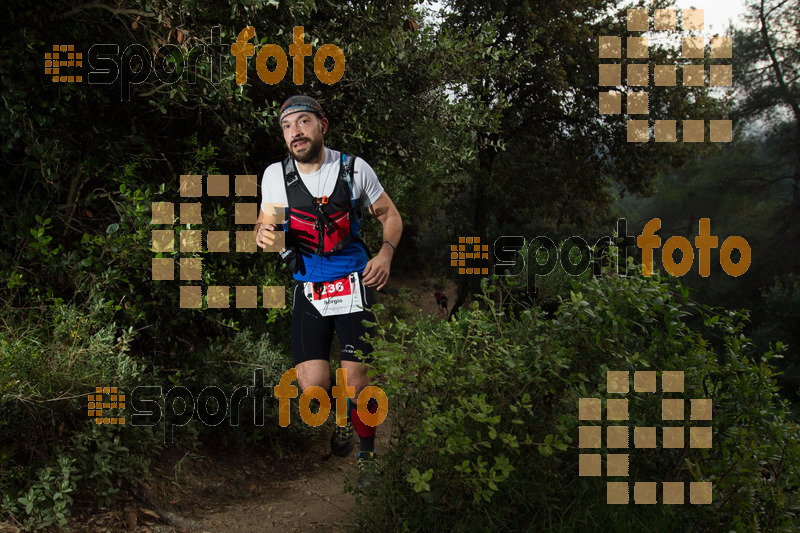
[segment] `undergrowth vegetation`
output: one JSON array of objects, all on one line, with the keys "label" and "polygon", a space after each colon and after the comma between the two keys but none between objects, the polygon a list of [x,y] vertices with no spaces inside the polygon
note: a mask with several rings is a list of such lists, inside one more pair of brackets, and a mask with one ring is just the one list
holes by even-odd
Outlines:
[{"label": "undergrowth vegetation", "polygon": [[[366,530],[451,531],[522,530],[527,531],[676,531],[676,523],[681,531],[796,531],[800,477],[800,435],[795,415],[779,395],[771,360],[780,357],[783,346],[777,343],[771,352],[759,353],[742,332],[747,320],[747,313],[706,308],[691,302],[688,291],[673,280],[638,275],[606,275],[575,280],[553,316],[518,301],[519,289],[497,279],[484,285],[484,297],[447,322],[418,315],[413,326],[401,319],[379,325],[375,369],[390,400],[393,430],[391,449],[383,456],[383,487],[369,497]],[[634,505],[634,481],[657,482],[658,503],[663,502],[662,482],[684,482],[685,505]],[[629,425],[628,449],[607,448],[606,430],[602,430],[602,449],[579,449],[579,426]],[[606,481],[628,481],[631,505],[607,505]],[[711,505],[690,505],[689,483],[709,480],[713,485]],[[600,398],[603,404],[601,421],[578,421],[580,398]],[[602,476],[579,476],[580,453],[602,454]],[[606,476],[606,454],[629,454],[628,477]],[[628,421],[606,421],[606,398],[628,398]],[[655,371],[659,382],[656,393],[634,392],[633,379],[636,371]],[[628,371],[630,389],[626,395],[608,393],[606,371]],[[690,399],[711,399],[714,419],[708,421],[690,420]],[[684,398],[683,420],[662,421],[662,402],[666,398]],[[634,427],[656,428],[657,449],[634,448]],[[660,384],[662,371],[683,371],[683,393],[663,392]],[[684,445],[679,448],[662,448],[662,427],[684,427]],[[694,427],[711,426],[712,448],[690,447]]]},{"label": "undergrowth vegetation", "polygon": [[[154,366],[145,356],[131,354],[130,343],[134,330],[101,321],[103,301],[97,301],[83,309],[67,304],[43,312],[41,321],[3,331],[0,358],[0,466],[1,516],[29,531],[51,525],[65,528],[73,505],[78,500],[91,507],[109,506],[124,488],[136,487],[138,481],[148,476],[151,462],[166,447],[194,450],[203,439],[227,446],[262,446],[265,453],[280,454],[281,450],[307,440],[310,429],[301,423],[279,428],[277,406],[266,389],[259,409],[252,398],[244,398],[234,410],[231,406],[233,391],[247,386],[248,391],[277,383],[291,361],[266,333],[257,337],[245,328],[226,342],[211,341],[191,355],[199,364],[176,368]],[[94,417],[87,416],[88,396],[99,386],[112,386],[127,397],[124,409],[103,409],[103,417],[125,417],[125,424],[96,424]],[[200,407],[211,413],[225,413],[224,420],[217,426],[208,425],[197,415]],[[224,406],[207,396],[201,403],[201,390],[217,386],[225,398]],[[151,409],[154,404],[141,402],[147,396],[157,404],[157,415],[134,420],[132,413]],[[186,413],[189,420],[174,417]],[[230,420],[235,410],[239,420]]]}]

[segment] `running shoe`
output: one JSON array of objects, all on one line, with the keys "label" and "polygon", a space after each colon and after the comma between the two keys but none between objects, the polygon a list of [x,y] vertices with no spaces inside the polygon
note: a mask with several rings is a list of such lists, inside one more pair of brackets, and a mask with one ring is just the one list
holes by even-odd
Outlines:
[{"label": "running shoe", "polygon": [[356,488],[362,490],[375,485],[379,480],[379,468],[377,455],[374,452],[362,451],[359,452],[357,461],[359,474],[356,483]]},{"label": "running shoe", "polygon": [[347,424],[344,426],[335,425],[331,438],[331,450],[334,455],[341,457],[346,457],[350,455],[354,448],[354,433],[352,423],[348,420]]}]

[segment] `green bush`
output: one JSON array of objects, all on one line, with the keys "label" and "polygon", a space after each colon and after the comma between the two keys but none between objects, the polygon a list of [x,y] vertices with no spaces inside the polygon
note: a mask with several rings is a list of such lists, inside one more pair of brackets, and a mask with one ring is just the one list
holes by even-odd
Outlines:
[{"label": "green bush", "polygon": [[[186,387],[196,401],[203,388],[214,386],[221,389],[230,403],[233,392],[238,388],[264,384],[268,387],[277,385],[285,371],[293,366],[288,351],[277,347],[285,342],[278,328],[271,332],[255,336],[247,329],[238,332],[225,341],[217,340],[210,341],[207,347],[201,349],[194,355],[201,364],[168,372],[163,387],[164,395],[172,387],[181,386]],[[216,441],[228,446],[242,446],[265,442],[273,453],[280,455],[287,449],[301,446],[308,441],[314,429],[300,421],[299,401],[292,401],[291,424],[285,428],[280,427],[278,421],[278,401],[269,393],[264,403],[263,426],[254,425],[253,400],[248,398],[239,403],[239,423],[235,426],[230,425],[230,404],[228,408],[226,420],[217,426],[206,426],[202,421],[194,419],[182,427],[175,427],[176,446],[192,445],[200,438],[208,437],[208,441]],[[160,423],[156,429],[158,436],[164,437]]]},{"label": "green bush", "polygon": [[[536,307],[510,309],[498,287],[488,288],[481,301],[448,322],[418,319],[413,329],[402,321],[381,325],[375,342],[375,371],[389,397],[393,444],[383,458],[384,484],[370,497],[367,530],[456,531],[513,530],[546,531],[674,531],[677,523],[682,530],[705,531],[793,530],[797,526],[800,451],[798,427],[785,401],[780,401],[770,360],[778,353],[758,354],[742,333],[746,314],[701,308],[688,302],[688,291],[677,284],[638,274],[627,277],[605,274],[596,278],[577,279],[552,319]],[[579,398],[606,397],[607,370],[674,370],[684,371],[684,395],[665,393],[664,397],[709,398],[713,401],[713,422],[692,422],[687,415],[684,422],[661,422],[661,394],[629,393],[629,426],[683,425],[687,439],[693,425],[711,425],[713,433],[712,449],[630,449],[629,481],[713,481],[713,503],[708,505],[672,505],[607,505],[605,478],[578,476],[578,453],[577,440]]]},{"label": "green bush", "polygon": [[[248,330],[241,330],[225,342],[212,340],[191,355],[199,364],[178,369],[159,368],[142,356],[134,358],[130,351],[133,329],[121,329],[114,323],[105,323],[107,302],[100,297],[94,297],[83,307],[64,304],[45,309],[38,320],[12,319],[5,322],[0,341],[0,492],[3,496],[2,513],[27,529],[64,524],[74,497],[91,506],[108,506],[123,488],[148,475],[149,463],[161,450],[166,442],[162,423],[151,427],[132,426],[130,418],[125,425],[97,425],[87,414],[87,395],[100,386],[115,386],[128,395],[126,410],[115,414],[131,416],[130,393],[139,385],[161,386],[164,394],[173,386],[186,386],[196,399],[201,388],[214,385],[222,389],[229,398],[236,388],[253,385],[254,369],[262,369],[266,386],[274,385],[291,365],[280,340],[280,326],[255,338]],[[177,430],[171,446],[195,448],[199,437],[215,435],[226,444],[242,445],[265,440],[277,454],[281,448],[308,440],[310,428],[298,422],[285,429],[278,426],[277,402],[267,397],[263,427],[253,427],[253,402],[242,402],[240,425],[232,427],[226,422],[217,427],[207,427],[195,419]],[[278,314],[266,316],[275,323]],[[295,401],[295,421],[299,419]]]},{"label": "green bush", "polygon": [[[115,386],[130,393],[137,385],[188,386],[192,392],[213,384],[227,392],[252,383],[254,367],[265,368],[265,384],[272,385],[289,365],[287,309],[237,309],[168,311],[178,307],[178,282],[151,280],[151,261],[155,255],[178,259],[178,253],[154,254],[151,250],[151,201],[181,202],[178,192],[164,184],[149,186],[134,162],[111,171],[104,197],[112,201],[117,216],[112,223],[65,240],[51,220],[38,215],[21,216],[18,234],[20,254],[0,257],[6,291],[0,298],[0,492],[4,497],[3,513],[28,528],[57,523],[69,512],[72,496],[93,505],[108,505],[125,484],[147,475],[150,458],[159,452],[165,439],[161,427],[95,426],[87,416],[87,396],[97,386]],[[203,284],[278,285],[278,261],[267,262],[262,254],[203,254]],[[240,444],[267,439],[275,451],[303,438],[307,429],[298,424],[278,434],[277,417],[268,401],[264,431],[242,423],[239,427],[205,428],[195,420],[176,435],[175,446],[195,447],[198,437],[218,431],[224,442]],[[203,222],[216,229],[233,229],[232,200],[204,204]],[[213,146],[201,146],[195,141],[185,170],[205,174],[219,171],[213,165]],[[56,498],[42,488],[42,479],[51,479],[58,471],[71,491]],[[247,328],[263,331],[265,324],[272,337],[253,338]],[[252,420],[252,407],[244,407],[242,420]]]},{"label": "green bush", "polygon": [[64,455],[59,455],[58,466],[54,468],[49,467],[40,469],[37,473],[37,482],[32,485],[24,496],[20,496],[16,501],[12,501],[8,494],[4,494],[2,504],[3,511],[22,516],[21,525],[27,530],[38,529],[52,525],[62,528],[68,523],[68,517],[73,498],[69,495],[76,489],[75,476],[77,469],[73,466],[74,460]]},{"label": "green bush", "polygon": [[376,308],[377,318],[380,321],[389,320],[390,318],[409,319],[414,315],[411,304],[418,305],[417,301],[419,297],[415,292],[406,287],[401,287],[397,293],[384,295],[378,297],[381,305]]},{"label": "green bush", "polygon": [[767,348],[769,343],[779,339],[789,343],[784,358],[777,362],[776,366],[782,373],[779,379],[784,395],[796,404],[800,403],[800,333],[796,327],[800,321],[800,276],[792,273],[782,278],[776,278],[771,286],[767,287],[762,293],[763,302],[759,306],[758,312],[754,311],[754,320],[752,336],[754,343],[761,347]]},{"label": "green bush", "polygon": [[103,322],[101,312],[106,303],[101,299],[94,299],[84,308],[63,304],[45,309],[38,321],[13,319],[4,323],[0,361],[0,441],[4,442],[0,459],[0,485],[3,495],[2,513],[9,515],[27,529],[39,528],[49,525],[64,527],[74,497],[81,496],[107,506],[122,486],[146,475],[150,455],[158,450],[158,443],[148,431],[134,434],[128,426],[98,426],[87,415],[87,395],[98,386],[115,386],[128,391],[146,377],[140,364],[130,356],[129,347],[133,334],[132,329],[122,330],[115,324]]}]

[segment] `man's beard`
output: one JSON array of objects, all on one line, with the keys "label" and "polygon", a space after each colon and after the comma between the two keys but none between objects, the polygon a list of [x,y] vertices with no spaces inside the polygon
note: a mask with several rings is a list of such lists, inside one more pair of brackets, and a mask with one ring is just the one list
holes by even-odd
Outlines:
[{"label": "man's beard", "polygon": [[[299,139],[295,139],[289,147],[289,152],[296,161],[300,163],[309,163],[314,161],[319,155],[322,149],[322,143],[318,142],[306,137]],[[303,155],[301,155],[292,148],[292,146],[296,140],[303,140],[308,144]]]}]

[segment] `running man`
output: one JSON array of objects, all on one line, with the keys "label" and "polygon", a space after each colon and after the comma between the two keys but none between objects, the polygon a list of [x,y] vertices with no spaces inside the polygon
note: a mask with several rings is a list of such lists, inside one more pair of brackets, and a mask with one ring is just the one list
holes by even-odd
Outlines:
[{"label": "running man", "polygon": [[[386,285],[394,252],[403,232],[401,216],[380,183],[373,169],[363,160],[325,147],[324,137],[330,125],[319,103],[311,97],[298,95],[286,99],[279,112],[279,122],[289,154],[285,161],[272,164],[264,172],[261,183],[262,205],[254,231],[257,245],[263,248],[273,245],[278,233],[284,229],[268,222],[269,204],[288,205],[289,211],[286,249],[281,255],[293,272],[291,341],[293,358],[301,391],[312,386],[323,387],[331,397],[332,410],[336,410],[336,401],[331,393],[329,353],[335,330],[342,348],[341,365],[347,372],[347,385],[355,387],[355,397],[347,405],[348,420],[346,426],[335,426],[331,439],[332,454],[347,457],[354,448],[353,428],[359,437],[358,476],[357,486],[362,488],[374,482],[378,473],[375,449],[375,428],[364,424],[359,417],[355,401],[362,389],[368,385],[367,366],[356,357],[357,350],[367,357],[373,348],[361,338],[367,333],[374,335],[373,329],[362,326],[362,320],[375,320],[370,308],[374,301],[374,293]],[[366,247],[358,236],[360,208],[366,208],[383,226],[383,243],[376,255],[370,259]],[[372,413],[378,405],[369,405]]]},{"label": "running man", "polygon": [[437,289],[437,290],[434,294],[435,302],[436,300],[438,314],[443,314],[442,304],[442,300],[444,296],[444,294],[441,289]]}]

